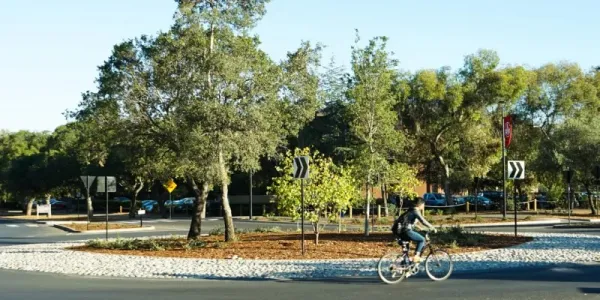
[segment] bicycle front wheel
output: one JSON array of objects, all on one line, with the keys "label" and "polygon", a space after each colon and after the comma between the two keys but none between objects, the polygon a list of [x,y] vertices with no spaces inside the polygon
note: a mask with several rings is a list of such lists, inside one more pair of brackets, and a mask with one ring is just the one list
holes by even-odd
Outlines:
[{"label": "bicycle front wheel", "polygon": [[441,281],[447,279],[451,274],[453,270],[453,262],[451,256],[445,250],[436,249],[428,255],[425,262],[425,266],[426,272],[431,279],[435,281]]},{"label": "bicycle front wheel", "polygon": [[404,254],[392,251],[382,256],[379,261],[378,266],[378,275],[382,281],[388,284],[396,284],[402,281],[406,276],[406,267],[404,264]]}]

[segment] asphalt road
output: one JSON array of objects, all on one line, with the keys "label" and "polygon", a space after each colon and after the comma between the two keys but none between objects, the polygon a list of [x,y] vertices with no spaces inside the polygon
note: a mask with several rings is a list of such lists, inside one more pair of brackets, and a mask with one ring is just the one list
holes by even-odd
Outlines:
[{"label": "asphalt road", "polygon": [[433,282],[425,278],[410,278],[397,285],[385,285],[376,278],[359,278],[342,280],[310,281],[220,281],[194,280],[151,280],[88,278],[47,274],[6,271],[0,271],[0,298],[4,300],[39,299],[47,300],[88,299],[108,300],[113,299],[141,300],[158,299],[239,299],[282,300],[308,299],[315,300],[348,299],[392,299],[396,298],[409,299],[502,299],[506,300],[513,299],[523,300],[536,299],[558,300],[571,299],[600,299],[600,284],[597,279],[600,272],[600,266],[584,266],[586,267],[555,269],[549,268],[515,272],[507,272],[479,273],[456,275],[443,282]]},{"label": "asphalt road", "polygon": [[[345,299],[379,299],[400,297],[414,299],[549,299],[600,299],[600,264],[561,269],[547,268],[464,274],[453,274],[449,280],[442,282],[433,282],[423,276],[412,278],[393,286],[383,284],[376,278],[358,278],[312,281],[218,281],[196,280],[149,280],[93,278],[11,271],[0,271],[0,299],[42,299],[46,300],[63,299],[126,299],[130,300],[167,299],[262,299],[304,299],[318,300]],[[27,243],[53,242],[97,238],[103,238],[105,234],[73,234],[48,226],[24,222],[0,220],[0,245]],[[145,222],[156,227],[155,231],[113,234],[109,236],[133,237],[153,235],[186,234],[190,220],[180,220]],[[549,226],[520,226],[519,232],[564,232],[600,235],[600,229],[556,229]],[[278,226],[283,229],[296,230],[297,224],[270,224],[236,220],[236,228],[252,228]],[[203,222],[203,232],[207,233],[212,229],[224,226],[221,219],[210,219]],[[476,230],[513,232],[513,227],[498,228],[471,228]]]}]

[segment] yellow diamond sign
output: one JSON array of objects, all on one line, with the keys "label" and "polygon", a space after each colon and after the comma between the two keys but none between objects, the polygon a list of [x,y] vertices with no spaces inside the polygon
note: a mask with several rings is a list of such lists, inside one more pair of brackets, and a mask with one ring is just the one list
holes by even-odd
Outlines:
[{"label": "yellow diamond sign", "polygon": [[164,184],[163,185],[168,192],[171,193],[177,186],[177,184],[171,179],[170,179]]}]

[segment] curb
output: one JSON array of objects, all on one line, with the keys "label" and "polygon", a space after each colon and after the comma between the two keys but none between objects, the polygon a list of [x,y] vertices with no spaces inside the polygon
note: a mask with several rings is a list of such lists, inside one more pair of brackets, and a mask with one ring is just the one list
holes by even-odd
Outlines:
[{"label": "curb", "polygon": [[[95,230],[81,231],[75,230],[69,227],[58,224],[55,224],[54,227],[68,232],[75,233],[85,233],[89,234],[104,233],[106,232],[106,230]],[[134,228],[114,229],[110,229],[107,231],[111,232],[131,232],[144,231],[155,230],[155,226],[148,226],[150,227]]]},{"label": "curb", "polygon": [[[460,224],[457,224],[463,227],[514,227],[514,221],[506,221],[508,222],[485,223]],[[525,226],[540,225],[554,225],[561,224],[564,222],[560,219],[549,219],[551,220],[539,221],[520,221],[522,222],[517,221],[517,225]],[[435,226],[438,227],[440,226]]]},{"label": "curb", "polygon": [[72,224],[86,224],[89,222],[85,221],[36,221],[37,224],[55,225]]}]

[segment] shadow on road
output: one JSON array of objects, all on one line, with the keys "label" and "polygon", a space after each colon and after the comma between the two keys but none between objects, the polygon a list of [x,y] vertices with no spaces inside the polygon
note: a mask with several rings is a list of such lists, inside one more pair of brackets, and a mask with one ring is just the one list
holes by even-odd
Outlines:
[{"label": "shadow on road", "polygon": [[597,283],[600,275],[600,263],[586,265],[579,265],[573,264],[531,269],[518,269],[489,272],[479,272],[456,274],[451,275],[451,280],[472,280],[476,279],[485,280],[520,281],[551,282],[590,282]]},{"label": "shadow on road", "polygon": [[600,294],[600,288],[589,288],[581,287],[583,288],[579,288],[580,292],[586,294]]}]

